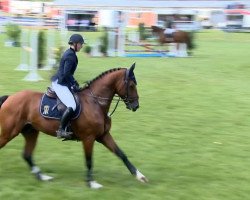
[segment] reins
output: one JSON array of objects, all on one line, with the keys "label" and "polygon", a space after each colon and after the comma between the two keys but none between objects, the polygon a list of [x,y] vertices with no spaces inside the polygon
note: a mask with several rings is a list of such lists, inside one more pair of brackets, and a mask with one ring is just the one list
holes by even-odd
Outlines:
[{"label": "reins", "polygon": [[112,112],[107,114],[109,115],[107,116],[111,117],[115,111],[118,106],[119,103],[121,98],[119,96],[119,99],[118,99],[114,108]]},{"label": "reins", "polygon": [[[99,100],[98,102],[99,98],[100,100],[111,101],[116,101],[116,104],[112,112],[107,114],[109,115],[107,116],[111,117],[113,115],[119,104],[121,97],[117,96],[119,95],[114,95],[114,96],[111,100],[110,98],[102,97],[94,95],[91,89],[89,87],[90,93],[91,94],[87,96],[89,96],[98,100],[96,101],[100,104]],[[119,99],[114,99],[114,97],[119,97],[117,98]]]}]

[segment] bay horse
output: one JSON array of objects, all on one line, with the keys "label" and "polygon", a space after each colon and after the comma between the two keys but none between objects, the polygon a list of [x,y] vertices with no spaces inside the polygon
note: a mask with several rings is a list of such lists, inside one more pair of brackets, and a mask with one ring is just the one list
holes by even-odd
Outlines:
[{"label": "bay horse", "polygon": [[[113,98],[116,94],[122,99],[125,104],[127,109],[135,111],[139,108],[139,98],[136,85],[136,79],[134,73],[135,63],[129,69],[125,68],[115,68],[104,72],[92,80],[84,87],[78,93],[82,108],[80,115],[77,119],[71,121],[71,126],[74,134],[78,140],[82,142],[83,149],[85,154],[85,158],[87,170],[86,180],[89,187],[96,189],[103,186],[95,181],[93,177],[92,155],[94,143],[96,141],[101,143],[122,160],[132,175],[134,175],[139,181],[144,182],[148,181],[146,177],[130,162],[124,152],[118,146],[112,137],[110,132],[111,126],[111,118],[108,113]],[[21,133],[25,139],[25,144],[23,153],[23,157],[30,168],[32,173],[40,180],[44,181],[53,179],[53,177],[43,174],[38,166],[33,162],[33,154],[37,141],[39,131],[52,136],[56,137],[56,131],[59,126],[59,121],[42,117],[39,111],[40,104],[43,93],[28,90],[24,90],[8,96],[2,96],[0,99],[0,149],[4,147],[8,142]]]},{"label": "bay horse", "polygon": [[173,40],[169,40],[164,33],[164,29],[160,27],[155,26],[151,26],[152,31],[153,35],[154,35],[158,36],[158,40],[159,44],[164,45],[166,43],[176,43],[177,45],[177,51],[179,48],[179,44],[181,43],[185,43],[187,47],[188,53],[189,54],[191,54],[191,50],[194,48],[193,41],[193,35],[191,33],[179,30],[176,30],[173,34]]}]

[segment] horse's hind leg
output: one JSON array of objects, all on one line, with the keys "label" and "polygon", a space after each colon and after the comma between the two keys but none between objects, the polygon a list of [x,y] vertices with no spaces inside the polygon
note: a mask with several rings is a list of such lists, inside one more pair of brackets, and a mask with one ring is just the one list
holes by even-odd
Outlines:
[{"label": "horse's hind leg", "polygon": [[27,163],[31,170],[31,173],[35,175],[39,180],[46,181],[53,179],[54,178],[41,173],[41,171],[39,167],[35,165],[35,164],[32,157],[33,152],[36,146],[38,135],[39,131],[35,130],[31,125],[26,125],[22,130],[22,135],[24,136],[25,140],[25,144],[23,154],[22,153],[23,158]]},{"label": "horse's hind leg", "polygon": [[111,133],[108,133],[106,134],[97,140],[97,141],[101,143],[105,146],[111,151],[117,155],[124,163],[128,169],[131,173],[131,174],[135,176],[137,180],[138,180],[145,183],[146,182],[148,182],[147,178],[141,173],[139,171],[128,159],[124,152],[118,147],[113,138],[110,134]]},{"label": "horse's hind leg", "polygon": [[0,149],[4,147],[7,143],[19,134],[20,129],[12,123],[10,122],[12,121],[6,118],[5,120],[1,120],[0,127]]}]

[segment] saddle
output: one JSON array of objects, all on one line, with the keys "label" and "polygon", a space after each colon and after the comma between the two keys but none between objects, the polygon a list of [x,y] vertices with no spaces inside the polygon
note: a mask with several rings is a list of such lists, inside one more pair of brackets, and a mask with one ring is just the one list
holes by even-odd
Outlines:
[{"label": "saddle", "polygon": [[[47,90],[42,97],[40,105],[40,114],[45,118],[51,119],[55,119],[60,120],[62,115],[66,109],[67,108],[61,101],[57,96],[55,92],[54,92],[52,88],[48,87]],[[72,117],[72,119],[75,119],[79,117],[81,111],[81,107],[80,100],[78,97],[77,93],[73,93],[73,95],[76,101],[76,109]]]}]

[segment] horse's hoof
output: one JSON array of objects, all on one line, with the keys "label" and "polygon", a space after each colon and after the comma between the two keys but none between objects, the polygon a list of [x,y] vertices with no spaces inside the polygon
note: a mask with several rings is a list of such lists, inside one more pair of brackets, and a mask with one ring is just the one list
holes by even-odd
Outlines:
[{"label": "horse's hoof", "polygon": [[35,175],[38,180],[45,181],[49,181],[53,179],[53,177],[43,174],[41,172],[40,168],[36,166],[33,166],[31,170],[31,173]]},{"label": "horse's hoof", "polygon": [[42,181],[50,181],[55,178],[44,174],[39,173],[37,176],[38,179]]},{"label": "horse's hoof", "polygon": [[95,181],[89,181],[89,183],[88,183],[90,188],[93,189],[99,189],[103,187],[104,186],[100,184]]},{"label": "horse's hoof", "polygon": [[141,182],[143,183],[147,183],[148,181],[148,180],[138,169],[136,172],[136,179]]}]

